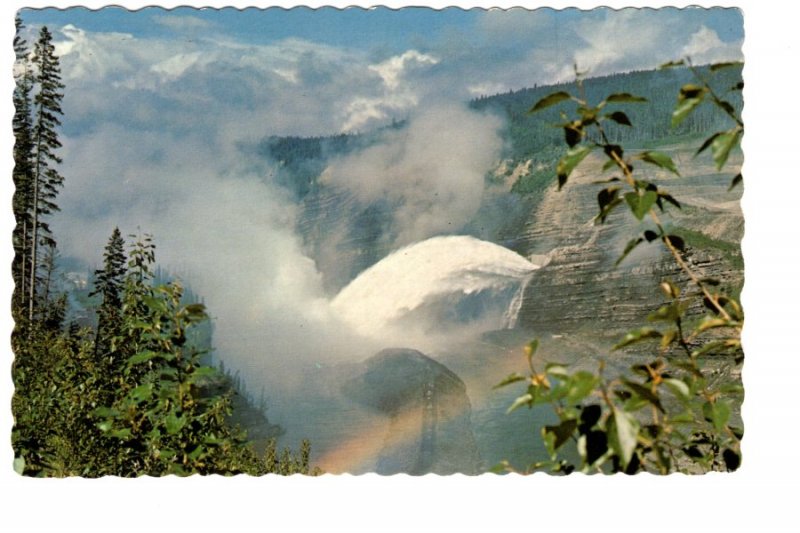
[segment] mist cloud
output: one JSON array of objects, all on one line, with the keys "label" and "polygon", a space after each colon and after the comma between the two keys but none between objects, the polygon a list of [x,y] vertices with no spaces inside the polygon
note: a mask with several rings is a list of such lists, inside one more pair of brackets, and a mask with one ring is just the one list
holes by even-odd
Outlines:
[{"label": "mist cloud", "polygon": [[458,231],[478,210],[483,195],[485,174],[498,162],[502,145],[500,134],[502,123],[498,117],[469,111],[465,107],[452,105],[423,109],[414,115],[406,128],[386,133],[380,143],[350,156],[335,161],[321,174],[323,183],[346,188],[363,203],[387,201],[395,207],[393,224],[396,235],[395,247],[443,233]]}]

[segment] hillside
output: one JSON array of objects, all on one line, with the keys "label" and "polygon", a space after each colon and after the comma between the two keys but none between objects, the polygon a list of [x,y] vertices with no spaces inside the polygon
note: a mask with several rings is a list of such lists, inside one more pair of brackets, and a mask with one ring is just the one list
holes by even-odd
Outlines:
[{"label": "hillside", "polygon": [[[291,192],[301,209],[296,228],[304,240],[306,251],[317,263],[327,289],[332,295],[359,273],[392,251],[395,233],[390,214],[399,207],[386,200],[363,202],[347,190],[322,183],[320,177],[329,162],[382,142],[383,133],[404,129],[407,124],[401,121],[367,134],[307,138],[291,137],[270,137],[247,150],[275,164],[277,169],[270,179]],[[552,108],[532,116],[526,112],[541,97],[554,91],[576,89],[574,83],[538,87],[478,98],[469,103],[470,107],[501,115],[505,121],[503,154],[493,170],[487,174],[480,208],[464,226],[450,228],[450,233],[467,234],[501,244],[522,253],[545,253],[553,241],[540,241],[540,230],[531,230],[531,216],[546,226],[549,215],[535,212],[540,203],[551,196],[547,192],[555,180],[555,165],[565,149],[562,130],[552,125],[559,121],[558,109]],[[670,128],[670,117],[679,88],[690,80],[691,74],[686,68],[625,73],[586,79],[583,86],[588,99],[596,102],[609,93],[627,92],[647,97],[648,104],[628,104],[624,108],[634,125],[630,128],[613,124],[608,125],[610,139],[633,147],[674,146],[681,154],[679,164],[694,174],[697,162],[681,145],[687,142],[697,143],[701,133],[727,126],[726,119],[707,105],[702,105],[677,128]],[[714,74],[715,83],[722,91],[741,82],[741,69],[726,69]],[[704,232],[711,231],[709,238],[735,242],[738,235],[724,236],[725,229],[709,229],[708,224],[687,220],[687,230]],[[708,198],[709,185],[688,181],[682,192],[696,198]],[[740,93],[732,91],[731,103],[738,109],[742,105]],[[696,201],[688,210],[702,210],[709,206]],[[588,204],[584,216],[587,221],[593,214]],[[709,76],[708,68],[700,68],[701,75]],[[735,202],[739,197],[730,197],[727,201]]]},{"label": "hillside", "polygon": [[[542,265],[526,286],[515,330],[487,332],[479,342],[470,341],[433,355],[465,382],[477,446],[485,468],[501,458],[522,462],[538,444],[536,435],[521,435],[520,427],[534,427],[544,422],[523,409],[507,417],[505,411],[514,398],[511,390],[491,391],[503,377],[521,368],[521,346],[535,336],[541,340],[540,354],[544,360],[568,362],[586,370],[596,370],[598,354],[605,354],[625,331],[647,324],[646,317],[663,303],[657,285],[667,277],[689,291],[690,284],[661,246],[642,245],[619,265],[614,264],[629,240],[643,229],[620,209],[603,225],[596,225],[598,181],[610,177],[601,171],[602,156],[590,156],[581,164],[561,191],[557,191],[554,167],[564,151],[561,129],[549,126],[559,118],[555,109],[532,117],[525,112],[541,97],[567,85],[534,88],[481,98],[469,105],[505,116],[505,151],[486,177],[480,208],[464,226],[452,228],[452,234],[467,234],[505,246]],[[624,106],[634,125],[629,131],[618,127],[612,133],[631,152],[647,148],[670,154],[681,173],[680,177],[650,166],[645,177],[672,193],[682,204],[681,210],[670,208],[662,217],[670,231],[686,240],[688,261],[701,277],[715,277],[737,294],[743,284],[741,188],[729,190],[730,179],[741,168],[742,152],[734,152],[723,171],[717,171],[709,155],[693,156],[706,131],[729,126],[710,109],[701,109],[675,131],[668,126],[678,90],[690,78],[685,69],[628,73],[586,80],[585,89],[590,101],[612,92],[628,92],[646,97],[650,103]],[[382,140],[379,135],[269,141],[270,157],[284,162],[285,178],[291,178],[290,169],[301,169],[297,183],[299,215],[296,229],[304,241],[306,253],[315,260],[329,294],[334,295],[360,273],[394,251],[392,215],[398,206],[384,199],[371,202],[360,200],[353,192],[327,184],[318,177],[329,161],[346,153],[354,153]],[[345,366],[308,371],[305,375],[314,390],[328,391],[317,400],[305,399],[307,406],[286,430],[289,444],[308,431],[317,431],[314,442],[323,456],[340,443],[342,427],[370,427],[364,434],[377,434],[371,445],[353,442],[348,449],[354,457],[375,455],[383,442],[384,422],[358,414],[339,395],[339,387],[355,370]],[[635,354],[619,354],[607,363],[609,372],[623,372]],[[729,68],[718,84],[727,88],[740,82],[740,72]],[[325,422],[313,413],[327,408]],[[690,317],[701,310],[697,307],[688,310]],[[337,472],[335,461],[325,466]]]}]

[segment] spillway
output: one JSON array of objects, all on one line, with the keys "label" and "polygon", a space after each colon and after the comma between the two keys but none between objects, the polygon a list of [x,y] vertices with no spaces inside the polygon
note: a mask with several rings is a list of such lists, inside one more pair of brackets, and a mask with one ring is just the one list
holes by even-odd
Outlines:
[{"label": "spillway", "polygon": [[341,318],[361,334],[376,338],[384,336],[393,328],[402,329],[412,322],[431,322],[430,326],[439,330],[446,329],[449,323],[462,323],[484,319],[484,312],[498,303],[502,309],[498,314],[496,328],[507,327],[510,313],[515,315],[519,307],[520,288],[532,274],[539,267],[515,252],[496,244],[467,236],[438,236],[397,250],[363,272],[339,292],[332,302],[332,307]]}]

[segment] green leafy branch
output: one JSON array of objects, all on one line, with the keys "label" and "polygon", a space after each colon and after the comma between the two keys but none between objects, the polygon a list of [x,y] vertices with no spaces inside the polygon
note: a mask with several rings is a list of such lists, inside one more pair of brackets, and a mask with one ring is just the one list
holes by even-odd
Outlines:
[{"label": "green leafy branch", "polygon": [[[601,170],[617,169],[622,174],[603,181],[597,197],[599,208],[596,223],[603,224],[617,207],[625,204],[636,221],[650,220],[654,226],[628,242],[617,264],[641,243],[661,241],[681,270],[699,290],[698,295],[709,313],[687,331],[688,297],[671,280],[664,280],[659,287],[669,301],[647,317],[649,325],[627,333],[611,350],[622,350],[639,343],[658,341],[655,356],[649,363],[633,365],[630,375],[605,380],[602,360],[596,374],[585,371],[570,372],[563,364],[546,364],[544,372],[537,372],[532,361],[539,341],[532,342],[526,347],[529,375],[512,374],[497,386],[527,381],[527,391],[513,402],[508,410],[550,404],[560,423],[543,427],[540,432],[550,459],[531,464],[528,471],[547,469],[554,472],[635,472],[643,470],[665,474],[676,470],[688,472],[738,468],[741,460],[739,443],[743,431],[732,423],[733,401],[742,395],[741,386],[735,383],[716,384],[704,368],[704,358],[711,354],[741,353],[740,337],[744,319],[740,303],[717,290],[718,280],[703,278],[692,270],[683,256],[687,246],[681,237],[667,232],[658,215],[669,205],[681,210],[680,202],[656,184],[634,174],[634,165],[640,162],[680,175],[671,157],[658,151],[646,151],[627,156],[622,146],[610,142],[602,126],[607,120],[629,127],[633,124],[623,111],[606,112],[609,103],[645,103],[647,99],[627,93],[614,93],[592,107],[587,101],[578,76],[579,97],[562,90],[544,97],[529,110],[533,113],[568,101],[577,105],[573,117],[561,113],[567,151],[557,164],[558,188],[562,189],[577,166],[592,152],[601,150],[607,159]],[[709,147],[718,170],[723,167],[745,130],[731,103],[723,99],[688,61],[671,63],[664,67],[688,64],[698,83],[681,86],[671,122],[676,126],[706,99],[732,118],[734,125],[728,130],[712,134],[694,154],[699,155]],[[572,464],[558,455],[567,442],[573,442],[580,458],[579,464]],[[736,66],[735,62],[711,65],[710,72]],[[731,188],[741,182],[741,175],[735,176]],[[509,463],[501,463],[499,469],[511,470]],[[729,90],[742,90],[741,82]]]}]

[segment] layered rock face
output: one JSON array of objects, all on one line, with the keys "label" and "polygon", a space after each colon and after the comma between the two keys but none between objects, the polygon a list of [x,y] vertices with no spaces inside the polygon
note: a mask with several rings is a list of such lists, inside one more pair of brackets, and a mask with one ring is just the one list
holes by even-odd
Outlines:
[{"label": "layered rock face", "polygon": [[[583,332],[598,336],[615,335],[622,331],[645,323],[646,316],[660,306],[658,285],[664,278],[691,289],[686,278],[660,243],[642,243],[619,265],[614,264],[630,240],[641,235],[643,230],[655,228],[646,220],[637,224],[624,204],[602,225],[595,224],[594,218],[598,211],[597,194],[605,185],[596,184],[596,180],[608,179],[598,171],[602,163],[599,158],[587,159],[560,192],[553,186],[548,189],[522,232],[520,246],[526,255],[537,254],[546,256],[546,265],[537,272],[527,287],[518,324],[535,332],[557,334]],[[666,225],[688,229],[712,238],[737,243],[741,238],[743,223],[738,201],[740,190],[727,191],[731,173],[718,174],[698,164],[693,166],[694,176],[672,177],[654,171],[650,179],[673,194],[682,204],[681,211],[669,205],[666,213],[661,216]],[[742,273],[731,261],[741,257],[739,249],[726,252],[709,248],[695,250],[689,245],[687,260],[700,277],[713,277],[733,286],[741,285]],[[675,149],[672,155],[678,161],[685,152]]]},{"label": "layered rock face", "polygon": [[365,269],[390,253],[393,236],[390,231],[391,217],[391,207],[381,202],[365,206],[356,199],[352,193],[334,186],[326,186],[314,191],[303,199],[297,228],[323,277],[324,286],[329,293],[334,294]]},{"label": "layered rock face", "polygon": [[361,404],[388,416],[388,427],[383,446],[378,457],[374,472],[385,475],[403,473],[414,475],[463,473],[476,475],[479,471],[480,460],[471,425],[471,409],[465,386],[459,377],[443,365],[415,350],[405,349],[385,349],[365,362],[361,373],[346,383],[342,389],[346,395]]}]

